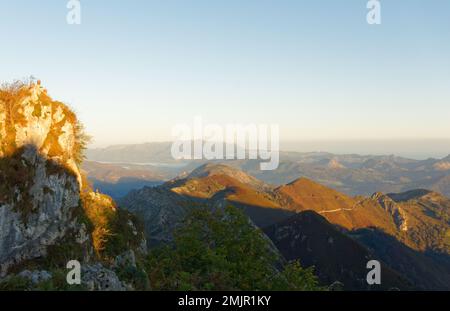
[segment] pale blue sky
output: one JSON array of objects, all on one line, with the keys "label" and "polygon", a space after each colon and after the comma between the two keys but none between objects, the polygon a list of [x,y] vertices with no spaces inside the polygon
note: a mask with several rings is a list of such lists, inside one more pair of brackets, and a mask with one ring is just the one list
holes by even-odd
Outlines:
[{"label": "pale blue sky", "polygon": [[450,0],[382,0],[382,25],[372,26],[366,23],[366,0],[308,0],[177,0],[94,0],[82,1],[82,24],[76,27],[66,24],[66,0],[0,0],[0,27],[2,34],[0,49],[0,81],[8,81],[32,75],[42,80],[52,96],[71,105],[77,112],[98,146],[110,144],[170,140],[171,128],[178,122],[193,122],[193,117],[200,114],[207,123],[280,123],[281,140],[312,140],[422,138],[450,138]]}]

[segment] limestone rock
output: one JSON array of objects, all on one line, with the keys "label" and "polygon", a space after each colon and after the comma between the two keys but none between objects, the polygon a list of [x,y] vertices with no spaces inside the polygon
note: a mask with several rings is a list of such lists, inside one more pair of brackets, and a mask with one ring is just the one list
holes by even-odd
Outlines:
[{"label": "limestone rock", "polygon": [[86,237],[86,228],[77,222],[75,213],[79,207],[79,196],[80,186],[75,175],[62,172],[52,172],[48,167],[48,161],[41,157],[36,150],[30,147],[25,149],[22,154],[18,155],[18,159],[24,163],[24,168],[34,172],[28,177],[32,178],[25,189],[17,185],[9,185],[17,195],[9,201],[0,202],[0,276],[4,276],[10,267],[25,260],[45,256],[49,245],[54,245],[70,231],[79,236],[78,243],[82,244],[88,242],[90,237]]},{"label": "limestone rock", "polygon": [[84,138],[81,128],[74,113],[65,105],[51,99],[44,88],[39,83],[17,83],[0,88],[0,259],[0,277],[5,276],[10,268],[25,261],[45,257],[50,246],[67,241],[69,234],[71,240],[85,250],[82,260],[88,259],[93,252],[86,226],[80,219],[83,210],[80,200],[80,193],[82,186],[82,179],[77,163],[80,159]]},{"label": "limestone rock", "polygon": [[50,280],[52,278],[52,274],[49,272],[44,270],[40,271],[33,271],[25,270],[20,273],[17,276],[28,279],[32,282],[31,283],[35,285],[42,282]]},{"label": "limestone rock", "polygon": [[100,264],[91,265],[82,267],[82,284],[86,286],[88,290],[93,291],[122,291],[126,290],[125,285],[120,281],[115,272],[104,267]]},{"label": "limestone rock", "polygon": [[380,193],[376,193],[372,195],[372,199],[376,200],[381,206],[381,207],[392,215],[394,221],[398,228],[402,231],[408,231],[408,221],[407,216],[403,209],[399,206],[397,205],[395,201],[388,196]]},{"label": "limestone rock", "polygon": [[137,267],[136,263],[136,259],[135,254],[133,250],[130,250],[120,255],[115,257],[113,268],[122,268],[131,267],[135,268]]},{"label": "limestone rock", "polygon": [[[45,269],[65,269],[68,260],[77,260],[82,262],[84,283],[92,290],[121,290],[125,289],[115,272],[94,262],[103,259],[114,259],[117,253],[124,253],[115,260],[117,265],[130,264],[136,266],[135,251],[139,251],[139,255],[146,252],[146,242],[142,230],[138,228],[136,218],[127,212],[119,210],[110,197],[93,191],[88,185],[83,185],[83,179],[78,166],[83,158],[83,150],[88,140],[74,113],[63,103],[52,100],[40,83],[16,83],[0,87],[0,279],[9,277],[15,271],[26,269],[30,263],[36,271],[24,271],[18,275],[30,279],[33,283],[50,278]],[[112,248],[106,247],[111,240]]]}]

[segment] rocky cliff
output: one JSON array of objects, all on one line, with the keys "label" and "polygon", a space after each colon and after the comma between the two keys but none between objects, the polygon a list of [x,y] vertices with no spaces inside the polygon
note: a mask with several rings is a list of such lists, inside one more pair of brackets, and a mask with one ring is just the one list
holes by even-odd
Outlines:
[{"label": "rocky cliff", "polygon": [[[74,259],[87,264],[98,264],[110,261],[124,251],[143,251],[143,234],[138,228],[132,215],[118,209],[109,197],[92,191],[80,172],[79,166],[83,158],[83,151],[87,141],[83,128],[72,111],[63,103],[52,100],[39,82],[18,83],[2,86],[0,90],[0,278],[27,268],[52,269],[65,269],[66,262]],[[84,266],[85,270],[101,271],[101,269],[90,269]],[[102,289],[93,284],[92,288]]]}]

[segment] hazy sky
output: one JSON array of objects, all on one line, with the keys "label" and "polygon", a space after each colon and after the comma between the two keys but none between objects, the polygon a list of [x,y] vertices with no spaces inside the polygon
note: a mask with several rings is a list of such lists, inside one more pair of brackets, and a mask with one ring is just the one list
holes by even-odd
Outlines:
[{"label": "hazy sky", "polygon": [[366,23],[366,0],[325,1],[277,0],[141,0],[119,1],[96,0],[82,1],[82,24],[78,26],[66,24],[67,0],[0,0],[0,28],[2,32],[0,48],[0,81],[8,81],[32,75],[42,80],[53,98],[67,103],[75,109],[98,145],[169,140],[172,126],[181,122],[191,123],[196,115],[202,116],[206,123],[279,123],[282,140],[315,140],[423,138],[450,138],[450,0],[398,0],[382,1],[382,24],[374,26]]}]

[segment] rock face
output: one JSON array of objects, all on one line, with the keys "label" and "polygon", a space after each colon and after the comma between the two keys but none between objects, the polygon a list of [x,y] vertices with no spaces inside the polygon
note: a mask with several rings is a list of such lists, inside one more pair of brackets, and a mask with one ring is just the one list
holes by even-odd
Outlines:
[{"label": "rock face", "polygon": [[[49,245],[53,245],[62,239],[69,233],[74,236],[79,244],[88,247],[89,241],[86,226],[78,221],[77,216],[82,208],[80,202],[81,175],[76,163],[79,145],[80,127],[73,113],[63,104],[52,101],[40,84],[10,86],[10,88],[0,92],[0,179],[2,186],[0,190],[0,276],[4,276],[9,267],[27,260],[45,256]],[[87,248],[86,257],[90,255]]]},{"label": "rock face", "polygon": [[25,260],[45,256],[47,247],[58,242],[69,232],[75,236],[80,245],[88,243],[90,238],[86,233],[86,226],[77,222],[76,213],[80,208],[79,185],[76,176],[66,173],[51,172],[48,167],[48,162],[37,154],[35,149],[27,147],[22,154],[17,155],[26,169],[33,170],[33,176],[25,190],[13,185],[12,189],[17,195],[12,200],[0,202],[0,265],[1,269],[0,276],[4,275],[9,267]]},{"label": "rock face", "polygon": [[88,290],[93,291],[122,291],[127,290],[123,284],[117,276],[114,271],[111,270],[104,267],[100,264],[96,264],[83,267],[82,272],[82,283],[86,286]]},{"label": "rock face", "polygon": [[7,156],[22,146],[31,145],[35,146],[41,156],[57,162],[71,170],[76,176],[81,185],[81,176],[77,164],[80,159],[82,128],[75,115],[67,106],[51,99],[44,88],[38,82],[25,85],[19,83],[2,90],[0,94],[0,157]]},{"label": "rock face", "polygon": [[79,168],[87,139],[75,115],[67,106],[50,98],[44,88],[38,83],[20,83],[0,87],[0,279],[13,274],[23,278],[42,280],[40,272],[50,269],[65,269],[67,260],[79,260],[86,274],[84,278],[89,289],[104,290],[119,290],[124,288],[113,271],[96,263],[104,258],[113,260],[117,255],[131,249],[141,253],[146,251],[142,230],[138,228],[132,215],[125,211],[119,210],[112,199],[105,195],[95,192],[83,183],[83,178]]},{"label": "rock face", "polygon": [[440,161],[433,165],[433,168],[438,171],[446,171],[450,170],[450,162],[446,161]]},{"label": "rock face", "polygon": [[195,205],[195,201],[188,198],[181,197],[164,186],[152,188],[146,187],[139,190],[135,190],[129,193],[125,198],[121,200],[121,204],[133,213],[140,216],[143,220],[145,224],[145,231],[149,245],[155,245],[164,242],[169,242],[172,238],[172,233],[181,220],[186,215],[189,208]]},{"label": "rock face", "polygon": [[404,210],[399,206],[388,196],[380,193],[376,193],[372,195],[372,199],[376,200],[381,206],[383,208],[389,213],[392,215],[393,219],[399,230],[404,231],[408,231],[408,225],[407,216]]},{"label": "rock face", "polygon": [[328,164],[327,163],[328,168],[333,169],[343,169],[346,167],[340,163],[339,162],[336,158],[334,158],[330,160]]},{"label": "rock face", "polygon": [[46,281],[52,278],[52,276],[50,272],[44,270],[42,271],[33,271],[25,270],[18,274],[19,277],[23,278],[28,279],[34,284],[38,284],[42,282]]}]

